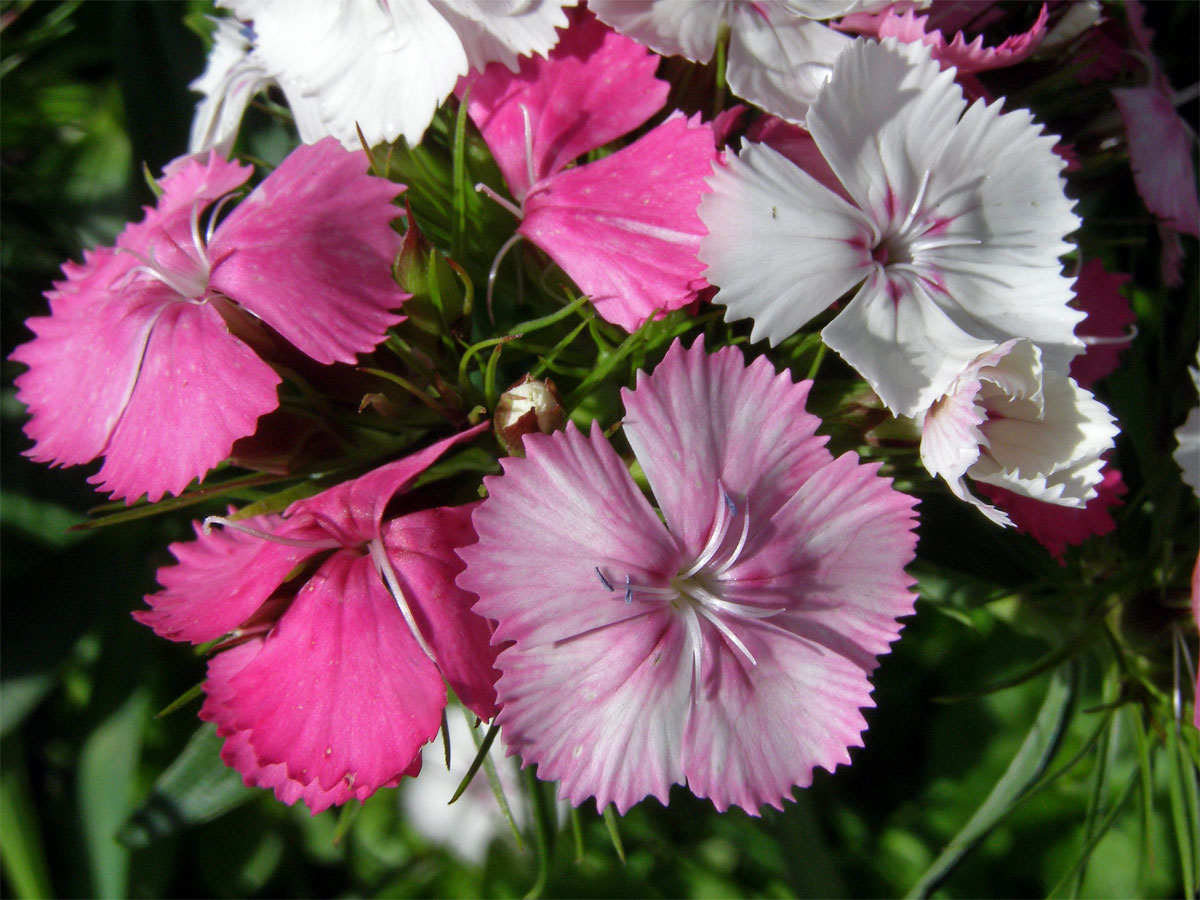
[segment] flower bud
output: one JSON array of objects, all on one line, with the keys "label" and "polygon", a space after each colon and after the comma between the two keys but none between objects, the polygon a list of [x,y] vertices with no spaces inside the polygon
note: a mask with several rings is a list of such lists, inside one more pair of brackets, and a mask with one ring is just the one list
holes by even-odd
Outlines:
[{"label": "flower bud", "polygon": [[565,417],[556,388],[551,380],[540,381],[527,375],[502,394],[498,401],[494,418],[495,433],[500,443],[511,456],[524,456],[523,437],[536,431],[547,434],[562,427],[565,422]]}]

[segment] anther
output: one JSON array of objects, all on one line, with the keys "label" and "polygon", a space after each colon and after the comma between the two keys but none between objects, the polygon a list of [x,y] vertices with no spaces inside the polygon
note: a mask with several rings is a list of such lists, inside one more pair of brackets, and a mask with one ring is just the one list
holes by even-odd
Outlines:
[{"label": "anther", "polygon": [[597,565],[594,569],[597,576],[606,590],[610,592],[614,591],[614,587],[605,577]]}]

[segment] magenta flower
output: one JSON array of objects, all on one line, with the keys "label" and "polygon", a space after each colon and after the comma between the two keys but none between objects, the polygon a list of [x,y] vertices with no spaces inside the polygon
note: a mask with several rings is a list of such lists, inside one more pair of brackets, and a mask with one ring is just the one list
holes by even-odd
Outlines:
[{"label": "magenta flower", "polygon": [[1133,341],[1135,316],[1129,302],[1120,290],[1132,277],[1124,273],[1109,273],[1099,259],[1092,259],[1083,263],[1076,278],[1074,288],[1076,307],[1087,313],[1087,318],[1076,327],[1077,334],[1086,346],[1086,352],[1073,358],[1070,364],[1070,376],[1082,387],[1088,388],[1117,369],[1122,354]]},{"label": "magenta flower", "polygon": [[547,253],[590,296],[600,316],[632,332],[654,311],[671,311],[692,302],[707,285],[695,253],[706,230],[695,213],[716,153],[711,127],[677,113],[630,145],[602,159],[567,169],[572,160],[639,127],[664,106],[669,85],[653,77],[659,57],[607,28],[589,15],[568,29],[548,59],[524,58],[516,75],[497,63],[460,83],[456,94],[468,97],[468,111],[494,155],[517,205],[503,201],[522,221],[517,231]]},{"label": "magenta flower", "polygon": [[177,564],[159,569],[160,592],[145,598],[152,609],[134,615],[167,639],[202,643],[224,639],[225,649],[210,661],[201,718],[214,722],[226,742],[221,756],[252,785],[272,788],[283,803],[303,799],[314,813],[352,798],[363,799],[419,769],[420,748],[439,732],[448,683],[466,707],[485,719],[495,714],[493,651],[487,622],[469,611],[474,598],[453,584],[462,567],[453,548],[473,541],[469,507],[429,509],[382,521],[385,506],[448,448],[487,427],[479,426],[289,507],[285,513],[233,521],[216,518],[226,529],[209,533],[210,518],[192,542],[171,545]]},{"label": "magenta flower", "polygon": [[[36,442],[28,454],[38,461],[74,466],[104,456],[104,464],[91,481],[130,503],[144,492],[152,502],[166,493],[177,494],[227,456],[235,439],[254,433],[257,418],[277,407],[278,376],[230,327],[248,312],[269,325],[299,350],[321,363],[354,362],[355,354],[371,350],[402,317],[395,312],[406,296],[391,279],[390,266],[401,240],[389,224],[400,212],[391,202],[404,187],[366,174],[366,158],[331,141],[298,148],[222,222],[215,224],[223,200],[247,180],[252,169],[211,154],[205,162],[185,157],[165,169],[158,205],[119,236],[114,247],[86,252],[83,264],[65,263],[65,278],[47,293],[52,314],[27,321],[36,336],[11,355],[30,369],[14,381],[32,416],[24,431]],[[201,217],[211,207],[207,234],[201,234]]]},{"label": "magenta flower", "polygon": [[472,517],[479,541],[458,551],[467,564],[458,584],[480,595],[474,610],[496,621],[499,721],[511,752],[538,766],[539,776],[561,780],[562,796],[577,805],[590,795],[622,812],[649,794],[666,803],[671,784],[683,783],[722,810],[736,804],[754,815],[763,803],[779,807],[794,785],[809,785],[813,769],[847,763],[866,725],[859,708],[871,706],[869,675],[901,629],[896,619],[914,610],[905,568],[915,552],[913,501],[849,452],[834,460],[815,431],[821,421],[803,409],[810,384],[794,384],[762,358],[746,367],[739,351],[728,347],[708,357],[699,341],[688,351],[676,342],[655,372],[625,394],[625,432],[655,495],[661,520],[597,426],[586,436],[575,429],[525,438],[526,459],[504,459],[504,476],[485,479],[490,495]]}]

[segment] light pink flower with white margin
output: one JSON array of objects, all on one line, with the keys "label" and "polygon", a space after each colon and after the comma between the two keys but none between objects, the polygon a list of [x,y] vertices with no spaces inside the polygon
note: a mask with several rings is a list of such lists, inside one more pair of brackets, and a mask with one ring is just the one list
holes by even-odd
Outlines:
[{"label": "light pink flower with white margin", "polygon": [[460,83],[455,93],[467,99],[468,111],[492,151],[517,206],[485,189],[521,220],[516,232],[546,252],[591,300],[600,316],[632,332],[652,314],[674,310],[692,302],[707,285],[695,254],[705,230],[695,211],[716,153],[711,127],[677,113],[633,143],[598,160],[568,168],[573,159],[625,135],[657,113],[666,102],[669,86],[653,76],[659,60],[644,48],[607,28],[590,15],[580,14],[547,59],[524,59],[515,75],[497,64]]},{"label": "light pink flower with white margin", "polygon": [[453,549],[474,539],[468,507],[427,509],[383,521],[384,508],[447,449],[487,428],[482,425],[290,506],[284,513],[243,519],[209,518],[194,541],[170,545],[178,563],[158,570],[161,591],[145,598],[151,609],[133,615],[165,638],[197,644],[220,640],[224,649],[210,660],[201,717],[214,723],[226,742],[221,755],[251,786],[270,787],[285,804],[302,798],[314,813],[353,798],[360,800],[420,769],[420,748],[439,732],[448,683],[467,707],[485,720],[495,714],[493,651],[487,622],[469,611],[474,598],[453,584],[462,566]]},{"label": "light pink flower with white margin", "polygon": [[929,407],[976,356],[1010,337],[1028,337],[1041,347],[1047,367],[1063,371],[1083,346],[1072,330],[1083,314],[1070,308],[1071,281],[1062,274],[1059,256],[1071,249],[1064,237],[1079,226],[1060,174],[1064,162],[1052,151],[1057,139],[1043,133],[1024,109],[1001,114],[1000,103],[967,105],[952,69],[942,71],[923,46],[887,40],[878,44],[859,40],[839,57],[833,75],[812,106],[808,122],[815,143],[853,202],[848,202],[766,145],[751,145],[716,170],[698,210],[710,234],[701,242],[700,257],[730,320],[752,318],[752,338],[778,344],[848,291],[857,292],[821,334],[826,343],[862,374],[893,412],[913,417]]},{"label": "light pink flower with white margin", "polygon": [[1035,500],[1080,509],[1096,496],[1104,464],[1101,455],[1111,449],[1118,430],[1106,407],[1068,377],[1042,365],[1041,352],[1031,341],[1013,339],[995,347],[969,364],[924,415],[920,451],[921,460],[931,475],[944,478],[955,496],[978,507],[992,521],[1005,526],[1013,524],[1005,513],[979,500],[968,491],[965,478],[991,484]]},{"label": "light pink flower with white margin", "polygon": [[558,41],[557,29],[568,25],[564,9],[576,0],[525,0],[521,2],[484,0],[305,0],[221,0],[241,20],[252,23],[248,30],[219,26],[205,74],[191,86],[206,95],[198,105],[192,128],[191,153],[232,141],[249,98],[273,82],[283,89],[302,140],[311,143],[332,135],[350,149],[360,147],[359,127],[370,146],[402,136],[411,144],[419,143],[438,106],[446,100],[459,77],[495,61],[515,70],[518,56],[545,53]]},{"label": "light pink flower with white margin", "polygon": [[[371,351],[403,316],[395,312],[407,297],[391,278],[391,264],[401,242],[390,222],[402,212],[391,202],[404,186],[367,174],[367,158],[330,141],[297,149],[220,223],[215,222],[225,200],[250,177],[252,169],[211,154],[205,162],[186,157],[167,167],[158,204],[118,236],[115,247],[85,252],[84,264],[65,263],[65,278],[47,293],[52,315],[27,320],[36,337],[10,356],[30,368],[14,381],[32,416],[24,431],[36,442],[28,456],[57,465],[79,465],[104,455],[104,465],[90,480],[130,503],[144,492],[152,502],[166,493],[176,494],[228,456],[234,440],[253,433],[258,417],[276,408],[279,377],[226,323],[249,313],[263,321],[301,352],[320,363],[354,362],[356,354]],[[201,229],[201,217],[211,208],[208,228]]]},{"label": "light pink flower with white margin", "polygon": [[729,35],[725,78],[733,94],[787,120],[803,124],[808,108],[823,83],[829,79],[836,56],[850,44],[850,39],[819,21],[882,5],[862,0],[718,0],[697,3],[693,0],[590,0],[589,7],[600,19],[622,33],[664,55],[678,55],[697,62],[708,62],[713,57],[720,30],[727,27]]},{"label": "light pink flower with white margin", "polygon": [[676,342],[651,376],[640,372],[636,389],[624,392],[625,432],[657,500],[660,518],[596,423],[588,436],[574,429],[525,438],[526,457],[503,459],[504,476],[484,478],[490,495],[472,516],[479,542],[458,551],[467,564],[458,584],[481,597],[473,610],[496,621],[499,716],[510,753],[538,766],[539,777],[561,781],[561,796],[576,806],[592,795],[601,810],[613,803],[621,813],[649,794],[666,803],[671,785],[683,783],[722,810],[735,804],[754,815],[763,804],[779,807],[794,787],[810,785],[814,768],[846,765],[866,726],[860,708],[872,706],[869,675],[901,629],[897,619],[913,612],[912,580],[903,570],[915,553],[913,502],[850,452],[833,459],[804,405],[811,383],[795,384],[762,357],[747,367],[740,350],[726,347],[709,357],[698,340],[689,351]]}]

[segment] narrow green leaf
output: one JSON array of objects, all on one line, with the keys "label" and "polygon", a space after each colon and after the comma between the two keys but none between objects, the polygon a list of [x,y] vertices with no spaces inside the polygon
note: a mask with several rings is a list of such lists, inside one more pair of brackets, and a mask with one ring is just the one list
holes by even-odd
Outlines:
[{"label": "narrow green leaf", "polygon": [[477,773],[489,751],[494,740],[499,731],[499,726],[493,723],[490,727],[478,749],[476,755],[448,804],[453,804],[464,792]]},{"label": "narrow green leaf", "polygon": [[241,776],[221,761],[220,752],[223,742],[212,724],[203,724],[192,736],[180,754],[156,781],[149,794],[120,830],[119,839],[127,847],[143,847],[177,830],[209,821],[238,806],[255,796],[255,792],[243,784]]},{"label": "narrow green leaf", "polygon": [[493,350],[489,358],[485,371],[484,381],[485,393],[485,405],[490,411],[495,409],[500,393],[495,381],[496,371],[503,344],[498,344]]},{"label": "narrow green leaf", "polygon": [[80,819],[94,895],[100,897],[128,897],[129,849],[118,842],[118,832],[128,815],[133,803],[137,770],[149,698],[144,690],[138,690],[92,732],[85,742],[80,755],[77,785]]},{"label": "narrow green leaf", "polygon": [[577,866],[583,862],[584,851],[583,834],[581,821],[579,811],[576,807],[571,807],[569,813],[575,853],[574,854],[574,861]]},{"label": "narrow green leaf", "polygon": [[1168,764],[1167,782],[1172,822],[1180,859],[1181,877],[1184,887],[1184,897],[1196,897],[1196,858],[1197,822],[1189,813],[1185,782],[1196,778],[1196,773],[1183,748],[1177,721],[1167,728],[1166,748]]},{"label": "narrow green leaf", "polygon": [[545,354],[541,357],[538,364],[529,374],[534,378],[541,378],[547,368],[551,367],[559,354],[572,343],[583,329],[588,326],[594,315],[589,314],[573,329]]},{"label": "narrow green leaf", "polygon": [[27,770],[20,744],[14,743],[5,747],[0,768],[0,833],[4,834],[0,846],[0,864],[14,895],[21,900],[35,900],[56,896],[51,883],[41,838],[41,829],[38,812],[30,793]]},{"label": "narrow green leaf", "polygon": [[194,489],[179,496],[165,499],[152,503],[141,503],[128,507],[121,503],[103,504],[90,511],[94,513],[112,509],[121,510],[104,516],[80,523],[72,527],[71,531],[85,531],[133,521],[192,506],[201,502],[218,498],[241,490],[295,478],[295,475],[280,475],[268,473],[256,474],[234,478],[224,482]]},{"label": "narrow green leaf", "polygon": [[1008,767],[979,808],[917,881],[907,894],[909,898],[926,897],[954,867],[964,855],[995,827],[1026,789],[1035,782],[1053,755],[1072,703],[1073,685],[1059,671],[1050,678],[1045,697],[1033,724],[1024,741]]},{"label": "narrow green leaf", "polygon": [[483,767],[494,796],[501,811],[513,834],[519,850],[524,850],[524,841],[521,835],[505,793],[494,763],[490,756],[484,756]]},{"label": "narrow green leaf", "polygon": [[582,295],[560,309],[545,316],[520,323],[509,330],[509,336],[520,337],[547,327],[569,316],[587,303],[588,299],[587,295]]},{"label": "narrow green leaf", "polygon": [[1048,898],[1059,896],[1068,883],[1080,876],[1090,857],[1095,848],[1111,828],[1122,811],[1138,779],[1135,772],[1128,781],[1125,787],[1105,818],[1094,830],[1084,846],[1079,858],[1072,867],[1047,894]]},{"label": "narrow green leaf", "polygon": [[534,844],[537,860],[537,874],[535,882],[525,896],[525,900],[534,900],[542,895],[548,880],[552,846],[551,842],[554,829],[554,804],[548,800],[542,784],[537,780],[535,767],[531,766],[523,770],[527,792],[530,802],[530,815],[534,832]]},{"label": "narrow green leaf", "polygon": [[33,496],[0,490],[0,523],[6,528],[13,529],[51,549],[59,549],[78,542],[83,536],[72,529],[83,521],[81,516],[58,505]]},{"label": "narrow green leaf", "polygon": [[455,124],[452,152],[453,213],[452,230],[452,256],[456,259],[463,259],[466,253],[466,236],[468,193],[466,158],[466,135],[469,88],[459,101]]},{"label": "narrow green leaf", "polygon": [[332,841],[333,846],[338,847],[347,835],[362,805],[356,800],[351,800],[342,806],[339,814]]},{"label": "narrow green leaf", "polygon": [[1140,707],[1131,705],[1128,709],[1129,717],[1133,723],[1133,733],[1139,771],[1141,800],[1140,807],[1144,845],[1143,864],[1152,865],[1154,857],[1153,828],[1154,817],[1153,798],[1153,777],[1147,736]]},{"label": "narrow green leaf", "polygon": [[203,682],[194,685],[170,703],[156,714],[156,718],[162,718],[178,710],[200,696],[202,693]]},{"label": "narrow green leaf", "polygon": [[626,864],[626,857],[618,825],[618,817],[613,806],[609,805],[604,809],[603,818],[615,851],[622,864]]}]

